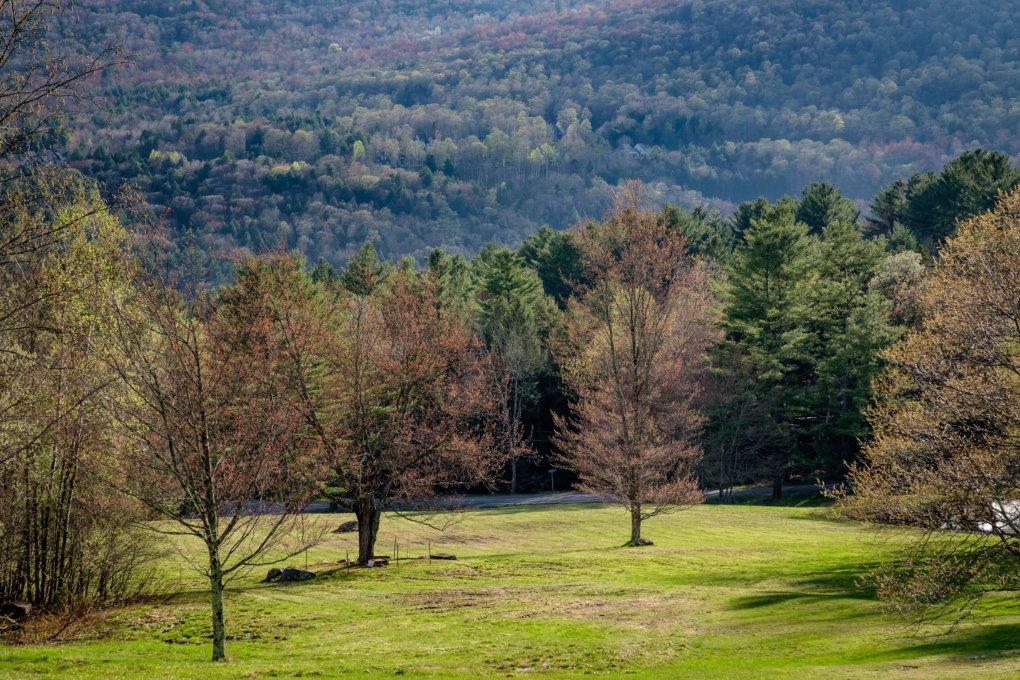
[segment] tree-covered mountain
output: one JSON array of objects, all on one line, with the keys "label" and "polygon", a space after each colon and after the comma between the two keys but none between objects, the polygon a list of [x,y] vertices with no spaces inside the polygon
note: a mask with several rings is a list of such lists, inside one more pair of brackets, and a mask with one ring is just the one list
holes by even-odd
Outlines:
[{"label": "tree-covered mountain", "polygon": [[117,41],[131,54],[132,65],[106,74],[95,83],[102,106],[65,136],[69,161],[112,187],[126,181],[137,184],[172,231],[209,252],[285,245],[338,264],[368,240],[384,255],[423,255],[435,245],[470,251],[489,241],[516,243],[543,224],[560,227],[603,214],[615,186],[627,178],[642,178],[659,201],[731,210],[735,203],[763,195],[799,194],[810,181],[829,180],[864,207],[881,186],[920,171],[937,170],[966,147],[986,146],[1020,154],[1020,18],[1010,3],[969,0],[778,0],[762,3],[723,0],[530,0],[512,3],[478,0],[436,3],[419,0],[176,0],[93,0],[81,3],[71,28],[89,48]]}]

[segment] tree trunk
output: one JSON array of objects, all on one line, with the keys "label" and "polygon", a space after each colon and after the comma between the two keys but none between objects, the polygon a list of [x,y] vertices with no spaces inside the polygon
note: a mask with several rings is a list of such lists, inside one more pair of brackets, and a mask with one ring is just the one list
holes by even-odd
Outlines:
[{"label": "tree trunk", "polygon": [[636,546],[638,545],[641,538],[641,510],[640,505],[631,506],[631,536],[629,545]]},{"label": "tree trunk", "polygon": [[217,547],[210,547],[210,568],[209,573],[212,595],[212,616],[213,646],[212,661],[220,661],[225,659],[225,624],[223,602],[223,576]]},{"label": "tree trunk", "polygon": [[782,496],[782,490],[784,478],[783,474],[780,472],[775,475],[773,482],[772,493],[772,499],[780,499]]},{"label": "tree trunk", "polygon": [[358,522],[358,564],[365,564],[374,557],[374,549],[378,533],[381,517],[381,508],[373,496],[356,501],[353,509]]},{"label": "tree trunk", "polygon": [[517,494],[517,455],[512,455],[510,460],[511,464],[511,475],[510,494]]}]

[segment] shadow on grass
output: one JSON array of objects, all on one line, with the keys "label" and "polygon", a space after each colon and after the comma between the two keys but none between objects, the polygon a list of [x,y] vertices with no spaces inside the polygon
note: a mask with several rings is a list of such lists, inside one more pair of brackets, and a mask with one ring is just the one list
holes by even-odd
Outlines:
[{"label": "shadow on grass", "polygon": [[739,506],[784,507],[831,507],[835,502],[817,492],[808,493],[799,493],[787,494],[777,499],[767,496],[755,495],[751,496],[737,496],[732,499],[723,500],[716,498],[707,499],[704,505]]},{"label": "shadow on grass", "polygon": [[929,656],[940,656],[962,661],[970,661],[1005,656],[1014,656],[1020,658],[1020,623],[1005,623],[992,625],[972,625],[965,628],[958,628],[946,634],[925,633],[925,628],[918,631],[902,645],[889,650],[863,656],[859,661],[866,662],[892,661]]},{"label": "shadow on grass", "polygon": [[586,502],[582,503],[530,503],[526,504],[472,507],[461,508],[462,512],[481,513],[492,515],[509,515],[526,514],[530,512],[551,510],[576,512],[608,507],[619,507],[609,503]]},{"label": "shadow on grass", "polygon": [[861,600],[873,600],[877,599],[874,587],[862,578],[876,567],[877,563],[863,562],[849,566],[814,573],[795,580],[792,584],[794,589],[770,592],[736,598],[731,603],[731,608],[737,610],[746,610],[778,605],[797,600],[804,601],[829,601],[838,599]]}]

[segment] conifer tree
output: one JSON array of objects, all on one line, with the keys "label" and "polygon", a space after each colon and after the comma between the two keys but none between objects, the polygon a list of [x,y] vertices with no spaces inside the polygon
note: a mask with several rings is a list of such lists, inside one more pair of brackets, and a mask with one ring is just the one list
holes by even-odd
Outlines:
[{"label": "conifer tree", "polygon": [[510,493],[516,493],[518,478],[518,458],[529,449],[527,433],[522,431],[524,412],[535,403],[538,378],[548,367],[548,357],[543,338],[553,306],[551,300],[545,296],[541,281],[535,271],[527,267],[517,253],[510,249],[490,247],[482,251],[476,261],[480,274],[480,314],[479,323],[481,336],[492,354],[506,403],[504,431],[504,442],[510,461]]},{"label": "conifer tree", "polygon": [[825,228],[817,248],[813,250],[813,284],[805,289],[805,308],[810,362],[814,372],[809,386],[805,386],[806,399],[803,428],[808,459],[803,461],[803,468],[816,470],[828,476],[842,473],[844,464],[856,457],[858,440],[867,434],[865,412],[871,398],[871,381],[881,367],[880,353],[895,340],[898,333],[889,320],[890,308],[888,300],[870,285],[885,257],[881,242],[865,240],[855,225],[847,222],[836,222]]},{"label": "conifer tree", "polygon": [[726,336],[721,348],[726,356],[738,355],[751,365],[756,380],[752,388],[757,394],[759,402],[771,404],[771,429],[779,433],[768,452],[773,459],[774,494],[779,495],[794,446],[794,428],[804,409],[800,387],[810,379],[809,340],[805,322],[807,311],[804,294],[810,285],[813,243],[804,224],[794,221],[795,205],[791,202],[783,202],[766,210],[762,219],[753,219],[744,234],[744,243],[734,254],[724,291],[725,308],[722,323]]}]

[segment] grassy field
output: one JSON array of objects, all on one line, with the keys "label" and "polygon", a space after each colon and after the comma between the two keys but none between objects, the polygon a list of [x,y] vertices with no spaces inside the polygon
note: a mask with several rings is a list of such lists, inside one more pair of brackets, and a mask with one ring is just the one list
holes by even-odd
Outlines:
[{"label": "grassy field", "polygon": [[[458,562],[410,561],[385,568],[347,571],[334,565],[355,542],[351,535],[337,535],[308,555],[310,567],[324,574],[309,583],[273,585],[259,583],[262,571],[234,584],[227,596],[229,664],[209,663],[208,601],[197,577],[169,563],[166,568],[181,591],[158,603],[126,607],[94,617],[62,634],[70,642],[0,648],[0,678],[94,678],[431,677],[438,678],[623,676],[637,678],[1020,678],[1020,617],[993,616],[940,635],[920,634],[889,614],[854,582],[889,549],[855,523],[834,520],[826,507],[705,506],[648,522],[646,533],[657,545],[639,549],[619,547],[628,533],[628,517],[616,507],[554,506],[470,511],[445,534],[387,515],[378,552],[390,553],[396,537],[402,554],[423,555],[430,539],[433,551],[455,552]],[[336,524],[347,517],[325,515],[314,520]]]}]

